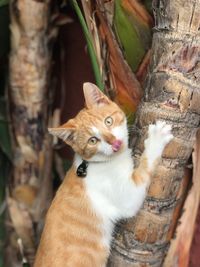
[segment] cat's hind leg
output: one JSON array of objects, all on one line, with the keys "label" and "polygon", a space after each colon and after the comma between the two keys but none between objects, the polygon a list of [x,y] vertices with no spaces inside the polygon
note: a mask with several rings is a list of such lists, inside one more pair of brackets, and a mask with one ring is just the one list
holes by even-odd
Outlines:
[{"label": "cat's hind leg", "polygon": [[77,253],[75,254],[71,254],[69,258],[67,260],[67,264],[66,262],[65,267],[95,267],[93,258],[89,255],[87,255],[83,253]]},{"label": "cat's hind leg", "polygon": [[71,253],[67,258],[66,264],[62,267],[101,267],[105,266],[107,258],[98,257],[100,256],[97,253],[96,257],[93,255],[85,251],[80,250],[82,251],[77,250],[76,253]]}]

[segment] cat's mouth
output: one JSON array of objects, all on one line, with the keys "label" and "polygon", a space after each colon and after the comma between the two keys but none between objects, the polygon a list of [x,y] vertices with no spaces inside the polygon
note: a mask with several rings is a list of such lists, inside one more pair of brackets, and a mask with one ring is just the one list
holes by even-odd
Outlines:
[{"label": "cat's mouth", "polygon": [[123,142],[120,140],[116,139],[112,144],[112,148],[113,152],[117,152],[121,149]]}]

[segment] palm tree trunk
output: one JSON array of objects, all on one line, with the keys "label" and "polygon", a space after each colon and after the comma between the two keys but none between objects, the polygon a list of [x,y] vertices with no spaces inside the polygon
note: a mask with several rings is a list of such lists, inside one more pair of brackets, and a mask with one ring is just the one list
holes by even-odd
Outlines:
[{"label": "palm tree trunk", "polygon": [[[9,212],[12,226],[9,230],[9,241],[7,262],[6,266],[18,266],[16,255],[21,251],[30,264],[33,261],[37,235],[35,235],[44,216],[45,211],[52,196],[52,189],[51,176],[49,172],[51,169],[52,155],[51,140],[47,134],[48,112],[48,101],[49,97],[48,88],[51,58],[50,39],[51,30],[50,25],[50,0],[41,1],[27,0],[12,0],[10,5],[11,25],[11,43],[10,66],[10,98],[11,116],[13,128],[14,166],[12,179],[9,182],[9,195],[7,199]],[[22,261],[23,255],[20,256]],[[13,237],[15,241],[13,244]]]},{"label": "palm tree trunk", "polygon": [[146,83],[146,88],[143,100],[137,112],[135,125],[137,129],[136,136],[132,141],[134,149],[134,159],[136,166],[143,149],[143,142],[145,138],[148,125],[158,120],[164,120],[172,126],[174,138],[164,151],[163,156],[149,190],[146,200],[142,209],[136,217],[129,220],[124,224],[117,227],[111,255],[108,266],[113,267],[146,267],[150,266],[157,267],[162,265],[168,246],[169,242],[173,235],[181,207],[181,205],[187,186],[187,180],[184,175],[185,166],[191,154],[195,139],[195,135],[200,122],[200,65],[199,61],[200,45],[200,39],[198,34],[199,26],[200,1],[170,0],[155,0],[154,7],[156,25],[154,29],[151,63]]},{"label": "palm tree trunk", "polygon": [[[175,238],[171,240],[169,248],[162,267],[174,267],[172,266],[186,267],[190,266],[189,263],[190,258],[195,264],[195,256],[194,252],[190,257],[191,244],[194,238],[199,237],[194,235],[195,228],[199,229],[195,225],[197,218],[200,196],[200,161],[200,131],[198,130],[195,143],[192,157],[193,161],[193,171],[192,184],[186,198],[184,202],[183,211],[184,211],[179,218],[179,222],[176,228]],[[198,265],[193,266],[199,266]]]}]

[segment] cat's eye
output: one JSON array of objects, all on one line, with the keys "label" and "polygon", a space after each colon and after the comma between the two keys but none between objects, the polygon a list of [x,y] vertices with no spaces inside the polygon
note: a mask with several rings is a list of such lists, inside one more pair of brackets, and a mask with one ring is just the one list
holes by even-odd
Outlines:
[{"label": "cat's eye", "polygon": [[98,139],[95,137],[91,137],[90,139],[89,137],[88,144],[93,145],[95,145],[97,143]]},{"label": "cat's eye", "polygon": [[113,122],[112,116],[111,118],[110,116],[106,118],[105,121],[104,121],[106,126],[110,126],[114,123]]}]

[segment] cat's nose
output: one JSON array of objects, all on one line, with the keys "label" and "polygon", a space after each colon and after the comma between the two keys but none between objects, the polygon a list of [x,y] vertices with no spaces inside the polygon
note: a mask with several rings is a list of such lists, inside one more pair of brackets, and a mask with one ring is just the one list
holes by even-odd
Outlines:
[{"label": "cat's nose", "polygon": [[120,140],[114,140],[116,141],[112,142],[112,148],[114,152],[116,152],[120,150],[122,143],[122,141]]}]

